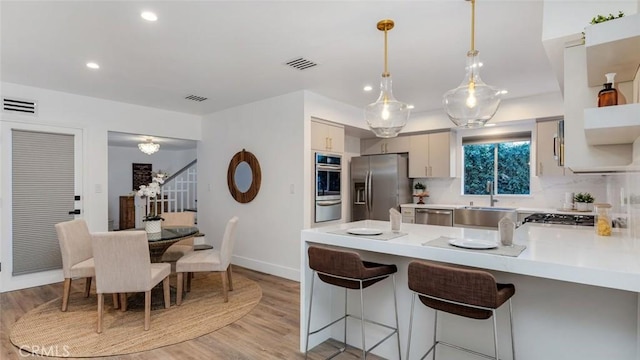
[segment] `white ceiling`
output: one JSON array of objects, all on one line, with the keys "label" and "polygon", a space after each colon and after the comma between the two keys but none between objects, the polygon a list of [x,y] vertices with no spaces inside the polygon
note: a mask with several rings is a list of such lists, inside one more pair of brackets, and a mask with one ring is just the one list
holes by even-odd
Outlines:
[{"label": "white ceiling", "polygon": [[[377,21],[386,18],[394,19],[397,25],[389,34],[389,63],[394,82],[394,92],[398,100],[415,105],[415,112],[439,109],[443,92],[461,83],[464,74],[465,56],[470,44],[470,3],[462,0],[396,1],[147,1],[1,1],[1,80],[9,82],[195,114],[206,114],[230,107],[303,89],[359,107],[375,101],[383,63],[383,34],[375,28]],[[476,46],[484,63],[482,77],[488,84],[509,90],[507,99],[560,90],[541,43],[542,1],[498,0],[478,0],[476,6]],[[302,72],[282,64],[299,56],[320,64]],[[140,13],[144,10],[154,11],[159,19],[155,24],[141,20]],[[191,94],[210,98],[200,103],[183,99]],[[100,70],[89,70],[84,65],[89,61],[100,63]],[[370,94],[362,91],[367,83],[375,88]]]}]

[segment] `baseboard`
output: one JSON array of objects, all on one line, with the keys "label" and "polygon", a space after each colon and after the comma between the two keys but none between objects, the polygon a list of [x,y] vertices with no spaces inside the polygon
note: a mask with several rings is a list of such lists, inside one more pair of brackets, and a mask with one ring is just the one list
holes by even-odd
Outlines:
[{"label": "baseboard", "polygon": [[13,276],[9,273],[4,274],[0,273],[2,277],[0,288],[0,293],[28,288],[56,283],[60,282],[64,280],[62,270],[52,270],[30,274],[15,276]]},{"label": "baseboard", "polygon": [[295,281],[300,281],[300,273],[299,269],[290,268],[279,265],[258,260],[234,255],[232,261],[233,264],[257,271]]}]

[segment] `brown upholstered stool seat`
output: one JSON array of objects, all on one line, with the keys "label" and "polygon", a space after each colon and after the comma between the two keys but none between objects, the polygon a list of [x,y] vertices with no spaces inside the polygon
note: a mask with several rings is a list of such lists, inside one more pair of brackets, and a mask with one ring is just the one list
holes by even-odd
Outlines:
[{"label": "brown upholstered stool seat", "polygon": [[[347,297],[347,289],[360,290],[360,304],[364,304],[363,290],[397,273],[397,267],[392,264],[381,264],[362,260],[357,252],[314,246],[308,247],[309,267],[313,270],[310,301],[308,316],[305,359],[308,353],[309,336],[325,329],[341,320],[346,321],[348,317],[355,317],[347,313],[346,301]],[[339,287],[345,288],[345,315],[338,319],[314,331],[310,331],[311,307],[313,300],[313,294],[315,274],[324,282]],[[364,309],[361,310],[362,317],[356,317],[361,320],[363,343],[365,338],[365,322],[377,325],[393,331],[385,338],[369,349],[362,343],[362,359],[366,358],[366,353],[395,334],[398,342],[398,354],[400,358],[400,342],[398,330],[397,302],[395,296],[395,278],[393,278],[393,291],[396,323],[394,327],[367,320],[364,315]],[[346,349],[346,322],[344,328],[344,347],[339,352],[327,358],[331,358]]]},{"label": "brown upholstered stool seat", "polygon": [[[434,325],[434,342],[427,354],[434,350],[437,344],[443,344],[481,356],[489,358],[493,357],[436,340],[435,334],[437,325],[437,311],[442,311],[452,314],[475,319],[488,319],[493,317],[494,331],[495,359],[498,359],[496,317],[496,310],[503,304],[508,301],[511,320],[511,298],[515,293],[515,286],[511,284],[503,284],[497,283],[493,275],[486,271],[475,269],[462,268],[453,266],[423,261],[414,261],[409,264],[408,271],[408,288],[414,292],[413,297],[409,333],[409,340],[407,352],[407,360],[410,354],[411,332],[413,317],[413,310],[416,294],[424,305],[436,310]],[[515,359],[515,350],[513,346],[513,326],[511,321],[511,330],[513,359]]]},{"label": "brown upholstered stool seat", "polygon": [[376,283],[397,272],[397,267],[394,265],[381,264],[364,261],[360,258],[359,254],[355,252],[311,246],[308,250],[309,256],[309,267],[318,272],[319,278],[325,282],[337,286],[352,289],[360,289],[360,280],[362,280],[362,288],[366,288]]}]

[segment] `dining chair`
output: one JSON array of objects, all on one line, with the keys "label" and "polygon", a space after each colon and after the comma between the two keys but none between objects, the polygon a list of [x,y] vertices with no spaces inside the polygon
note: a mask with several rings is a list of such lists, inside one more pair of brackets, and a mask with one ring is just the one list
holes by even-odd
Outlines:
[{"label": "dining chair", "polygon": [[61,311],[67,311],[72,279],[73,278],[85,278],[85,286],[84,293],[85,297],[89,297],[92,279],[95,275],[94,261],[92,247],[92,237],[88,229],[86,222],[82,219],[77,219],[73,220],[54,224],[59,242],[62,260],[64,281]]},{"label": "dining chair", "polygon": [[176,262],[177,282],[177,297],[176,304],[181,306],[182,300],[184,273],[203,272],[219,272],[221,275],[224,302],[228,302],[228,291],[233,291],[231,260],[232,253],[236,235],[236,229],[239,218],[236,215],[227,222],[220,250],[213,249],[197,251],[192,252],[182,257]]},{"label": "dining chair", "polygon": [[[97,233],[93,235],[93,245],[96,279],[96,291],[98,295],[98,316],[97,333],[102,333],[102,326],[104,294],[145,292],[145,300],[144,330],[148,330],[150,326],[151,289],[161,281],[163,282],[165,308],[169,308],[170,302],[169,276],[171,268],[169,263],[151,263],[150,258],[146,231],[120,231],[118,232]],[[122,308],[126,310],[126,304],[122,303]]]},{"label": "dining chair", "polygon": [[[161,223],[163,227],[174,226],[195,226],[195,213],[190,211],[185,212],[165,212],[160,215],[165,220]],[[175,262],[180,258],[188,253],[193,251],[193,238],[182,240],[170,246],[163,255],[162,260],[164,262]]]}]

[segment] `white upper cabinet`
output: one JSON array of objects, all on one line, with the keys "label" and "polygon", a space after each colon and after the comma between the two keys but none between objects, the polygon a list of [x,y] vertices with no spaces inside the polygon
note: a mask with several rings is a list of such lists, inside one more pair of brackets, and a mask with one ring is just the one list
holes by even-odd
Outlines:
[{"label": "white upper cabinet", "polygon": [[440,132],[428,134],[410,136],[409,165],[409,177],[414,178],[437,177],[445,178],[455,176],[453,162],[454,156],[452,156],[452,148],[455,143],[452,132]]},{"label": "white upper cabinet", "polygon": [[388,153],[404,153],[409,152],[410,144],[409,136],[399,136],[394,138],[379,138],[365,139],[361,140],[361,155],[385,154]]},{"label": "white upper cabinet", "polygon": [[565,175],[564,167],[558,165],[557,155],[560,150],[558,139],[558,126],[559,120],[552,121],[538,122],[536,125],[536,155],[537,160],[536,173],[537,176],[560,176]]},{"label": "white upper cabinet", "polygon": [[315,120],[311,120],[311,148],[314,150],[331,152],[332,153],[344,153],[344,144],[345,138],[344,131],[344,127],[336,124],[332,124]]}]

